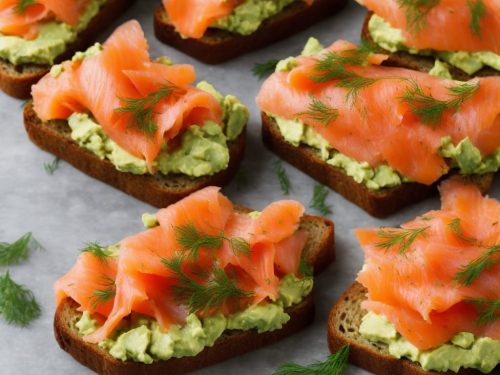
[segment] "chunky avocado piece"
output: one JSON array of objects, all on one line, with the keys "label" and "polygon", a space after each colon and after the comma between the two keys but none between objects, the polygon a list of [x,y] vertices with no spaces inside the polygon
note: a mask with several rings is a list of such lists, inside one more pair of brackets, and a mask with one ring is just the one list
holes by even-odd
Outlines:
[{"label": "chunky avocado piece", "polygon": [[369,21],[368,30],[373,40],[381,47],[390,52],[405,51],[417,55],[434,56],[445,61],[451,65],[459,68],[468,74],[471,75],[482,69],[485,65],[500,71],[500,55],[494,53],[490,51],[478,52],[450,51],[419,50],[407,47],[401,30],[394,28],[386,21],[381,17],[377,15],[373,15]]},{"label": "chunky avocado piece", "polygon": [[447,63],[445,63],[438,59],[436,59],[433,67],[429,72],[429,74],[435,76],[447,79],[453,79],[449,70],[449,67]]},{"label": "chunky avocado piece", "polygon": [[89,312],[85,311],[80,319],[76,324],[77,329],[78,327],[78,332],[80,336],[89,335],[96,331],[97,328],[96,321],[92,319],[91,314],[90,316]]},{"label": "chunky avocado piece", "polygon": [[451,166],[459,168],[461,174],[466,175],[477,174],[494,173],[500,169],[500,147],[493,153],[484,157],[481,154],[479,150],[472,143],[469,138],[466,138],[461,141],[455,146],[452,141],[451,137],[447,136],[442,138],[440,152],[442,156],[451,160]]},{"label": "chunky avocado piece", "polygon": [[259,28],[263,21],[279,13],[287,6],[298,0],[247,0],[235,8],[231,14],[215,22],[211,27],[225,30],[242,35],[249,35],[255,32]]},{"label": "chunky avocado piece", "polygon": [[146,213],[144,213],[141,218],[142,220],[142,222],[145,228],[151,228],[155,227],[159,225],[159,223],[157,219],[156,214]]},{"label": "chunky avocado piece", "polygon": [[419,362],[423,369],[427,371],[440,371],[445,372],[449,370],[456,372],[461,368],[473,368],[485,373],[491,372],[500,362],[500,341],[485,337],[476,338],[471,333],[463,332],[457,334],[450,342],[430,350],[421,351],[401,336],[396,330],[393,324],[388,321],[385,316],[369,312],[363,317],[359,330],[361,335],[371,341],[384,343],[388,345],[388,349],[390,354],[398,358],[407,358],[415,362]]},{"label": "chunky avocado piece", "polygon": [[63,53],[64,53],[68,44],[76,40],[78,33],[85,29],[91,21],[98,13],[107,0],[91,0],[77,25],[73,26],[57,21],[50,21],[40,27],[39,34],[35,39],[31,40],[24,39],[20,37],[0,34],[0,58],[6,60],[15,65],[29,64],[52,65],[55,59]]}]

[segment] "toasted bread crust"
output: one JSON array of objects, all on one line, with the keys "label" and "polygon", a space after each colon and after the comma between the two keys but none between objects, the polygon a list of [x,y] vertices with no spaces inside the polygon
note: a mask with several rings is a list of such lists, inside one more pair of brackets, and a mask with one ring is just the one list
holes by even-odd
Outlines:
[{"label": "toasted bread crust", "polygon": [[[389,59],[383,62],[382,65],[406,68],[427,73],[434,67],[435,58],[431,56],[414,55],[407,52],[399,51],[394,53],[384,50],[380,52],[389,55]],[[473,75],[468,74],[456,67],[450,65],[450,73],[454,79],[464,81],[470,80],[476,77],[499,76],[500,72],[490,67],[485,67]],[[369,11],[364,21],[361,36],[361,38],[370,42],[375,43],[372,38],[369,32],[368,25],[369,21],[374,13]]]},{"label": "toasted bread crust", "polygon": [[[9,95],[19,99],[26,99],[30,97],[31,90],[31,86],[37,82],[50,70],[50,66],[43,65],[27,64],[16,66],[5,60],[0,60],[0,89]],[[107,4],[103,6],[99,13],[93,18],[86,29],[79,33],[77,39],[66,47],[65,52],[56,58],[56,63],[69,59],[77,52],[85,49],[94,42],[99,34],[114,20],[132,4],[134,0],[109,0]]]},{"label": "toasted bread crust", "polygon": [[240,35],[223,30],[209,29],[202,38],[198,39],[189,38],[185,39],[179,34],[169,22],[164,7],[159,4],[154,16],[154,28],[156,37],[161,41],[207,64],[218,64],[283,39],[293,34],[305,29],[339,10],[346,4],[348,0],[317,0],[309,7],[303,2],[296,2],[287,7],[280,13],[264,21],[259,29],[252,34],[247,36]]},{"label": "toasted bread crust", "polygon": [[[361,183],[357,183],[353,178],[344,173],[342,169],[328,164],[321,159],[313,148],[303,145],[296,147],[287,142],[283,137],[274,119],[262,112],[262,135],[264,144],[283,159],[318,181],[334,190],[372,215],[381,218],[388,216],[406,206],[422,200],[435,192],[438,183],[429,186],[417,183],[405,183],[397,187],[371,190]],[[475,177],[471,180],[477,185],[483,193],[488,191],[493,181],[494,174],[486,174]]]},{"label": "toasted bread crust", "polygon": [[366,298],[367,289],[356,281],[339,299],[331,310],[328,320],[328,343],[331,353],[335,352],[340,349],[343,345],[350,345],[350,350],[349,359],[351,363],[378,375],[477,375],[481,372],[471,369],[460,369],[458,373],[450,371],[444,372],[426,371],[418,364],[406,359],[398,359],[389,354],[384,344],[378,345],[370,342],[358,334],[362,316],[367,312],[361,308],[361,304]]},{"label": "toasted bread crust", "polygon": [[[199,354],[193,357],[175,358],[165,361],[158,361],[149,365],[127,361],[123,362],[115,359],[96,345],[84,342],[78,335],[74,325],[74,318],[77,314],[77,305],[72,299],[67,299],[58,306],[54,320],[54,331],[56,339],[62,349],[66,351],[82,364],[103,375],[152,375],[159,374],[179,375],[205,367],[262,347],[278,341],[300,330],[313,321],[314,317],[314,299],[312,293],[299,304],[291,307],[287,311],[291,319],[282,329],[260,334],[255,330],[240,332],[234,331],[225,334],[215,342],[214,347],[206,348]],[[334,259],[335,253],[333,244],[334,228],[332,221],[320,217],[305,215],[301,221],[300,228],[311,234],[304,250],[305,258],[314,266],[315,272],[323,269]],[[248,208],[239,206],[235,208],[242,212],[250,212]]]},{"label": "toasted bread crust", "polygon": [[237,139],[229,144],[230,158],[228,168],[211,176],[193,178],[186,176],[173,175],[165,176],[158,173],[154,175],[137,175],[118,171],[109,160],[102,160],[97,156],[79,145],[71,139],[69,127],[66,121],[52,121],[46,124],[40,120],[35,112],[31,103],[24,108],[24,120],[25,128],[32,142],[44,150],[52,153],[87,174],[156,207],[165,207],[204,187],[212,185],[221,186],[226,185],[235,174],[244,154],[246,139],[246,127]]}]

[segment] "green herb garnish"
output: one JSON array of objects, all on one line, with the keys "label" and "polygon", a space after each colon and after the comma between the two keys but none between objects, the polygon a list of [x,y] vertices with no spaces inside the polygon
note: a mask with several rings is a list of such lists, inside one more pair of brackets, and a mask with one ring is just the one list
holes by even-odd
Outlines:
[{"label": "green herb garnish", "polygon": [[481,34],[481,27],[480,23],[482,18],[486,15],[486,9],[483,0],[467,0],[467,4],[471,13],[471,19],[470,28],[472,32],[478,36],[482,35]]},{"label": "green herb garnish", "polygon": [[59,157],[55,157],[52,162],[45,162],[43,165],[45,170],[47,174],[52,175],[58,169],[60,161],[60,159]]},{"label": "green herb garnish", "polygon": [[19,14],[19,15],[23,14],[27,11],[28,7],[35,4],[35,0],[19,0],[18,4],[15,6],[13,10],[15,14]]},{"label": "green herb garnish", "polygon": [[0,275],[0,314],[8,324],[12,324],[24,327],[28,326],[30,323],[41,315],[41,309],[32,292],[23,286],[18,284],[11,279],[9,271],[4,275]]},{"label": "green herb garnish", "polygon": [[143,98],[119,98],[123,105],[122,107],[115,109],[115,112],[122,113],[130,113],[131,115],[129,126],[137,129],[151,138],[155,133],[158,127],[154,121],[154,117],[157,113],[154,111],[154,107],[162,100],[179,91],[181,89],[170,83],[167,84],[163,85],[156,91],[149,94]]},{"label": "green herb garnish", "polygon": [[34,250],[43,248],[33,236],[31,232],[28,232],[21,237],[13,243],[0,242],[0,266],[4,266],[18,264],[23,261],[28,259],[29,255],[29,250],[32,249]]},{"label": "green herb garnish", "polygon": [[279,183],[283,194],[288,195],[289,193],[291,184],[289,178],[281,160],[277,159],[279,160],[275,160],[273,164],[273,168],[278,178]]},{"label": "green herb garnish", "polygon": [[341,375],[347,366],[349,354],[349,346],[345,344],[337,353],[330,355],[324,362],[318,362],[308,366],[303,366],[292,363],[281,365],[272,375]]},{"label": "green herb garnish", "polygon": [[235,280],[229,277],[224,270],[215,265],[212,270],[212,277],[205,283],[199,282],[183,271],[182,267],[183,263],[183,257],[177,256],[170,260],[162,258],[162,263],[170,269],[174,274],[173,279],[177,282],[171,288],[176,301],[188,307],[190,313],[202,312],[206,312],[212,309],[221,307],[225,303],[231,300],[239,301],[244,298],[252,296],[253,292],[243,290],[238,287]]},{"label": "green herb garnish", "polygon": [[340,115],[338,109],[331,107],[327,104],[315,97],[313,97],[310,103],[307,111],[298,113],[294,116],[304,116],[310,120],[318,122],[326,128],[330,126],[333,121]]},{"label": "green herb garnish", "polygon": [[107,248],[102,246],[97,242],[93,242],[85,244],[87,246],[80,250],[83,253],[89,253],[96,257],[100,260],[104,261],[111,256]]},{"label": "green herb garnish", "polygon": [[452,220],[448,223],[448,226],[453,233],[460,239],[465,242],[472,243],[476,243],[477,239],[469,237],[465,237],[462,232],[461,227],[461,219],[457,217]]},{"label": "green herb garnish", "polygon": [[116,293],[116,289],[115,280],[107,276],[102,276],[102,280],[101,284],[103,288],[101,289],[96,289],[93,293],[91,300],[91,305],[94,310],[98,305],[102,305],[108,302]]},{"label": "green herb garnish", "polygon": [[500,318],[500,300],[490,301],[492,300],[476,299],[470,299],[465,302],[473,303],[475,307],[479,314],[477,321],[478,324],[482,325],[490,323]]},{"label": "green herb garnish", "polygon": [[486,252],[482,255],[461,268],[461,270],[455,275],[454,279],[460,283],[466,286],[470,285],[484,270],[488,270],[492,268],[496,264],[500,263],[500,245],[494,245],[488,247]]},{"label": "green herb garnish", "polygon": [[411,246],[417,237],[424,234],[424,232],[430,227],[425,227],[411,229],[399,228],[380,228],[377,233],[378,237],[385,240],[375,244],[376,247],[388,250],[396,246],[397,246],[401,254],[405,254],[406,252]]},{"label": "green herb garnish", "polygon": [[405,9],[405,16],[406,18],[408,31],[415,34],[426,27],[427,23],[427,17],[429,13],[433,8],[439,4],[440,0],[398,0],[399,7]]},{"label": "green herb garnish", "polygon": [[315,209],[324,215],[332,214],[333,212],[331,208],[325,201],[329,193],[329,191],[324,186],[320,184],[316,184],[314,187],[313,196],[310,202],[309,207]]},{"label": "green herb garnish", "polygon": [[302,257],[301,256],[298,269],[299,273],[306,277],[310,277],[314,275],[314,269],[312,265],[306,260]]},{"label": "green herb garnish", "polygon": [[448,87],[448,90],[453,97],[452,99],[445,101],[436,99],[432,95],[428,95],[424,93],[419,85],[415,81],[411,81],[411,88],[407,89],[401,98],[402,102],[407,103],[410,108],[410,112],[416,116],[426,125],[430,125],[435,127],[442,122],[444,114],[448,110],[457,111],[464,102],[474,96],[478,91],[480,87],[479,82],[474,84],[462,83],[453,87]]},{"label": "green herb garnish", "polygon": [[272,59],[267,62],[263,63],[256,63],[252,69],[252,74],[260,79],[263,79],[267,77],[272,74],[275,70],[277,65],[280,61],[276,59]]}]

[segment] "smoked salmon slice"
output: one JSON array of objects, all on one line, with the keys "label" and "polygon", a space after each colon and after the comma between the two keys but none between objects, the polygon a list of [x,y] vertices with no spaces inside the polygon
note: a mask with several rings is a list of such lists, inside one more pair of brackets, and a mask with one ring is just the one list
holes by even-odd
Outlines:
[{"label": "smoked salmon slice", "polygon": [[[451,136],[454,145],[468,137],[484,156],[490,155],[500,147],[500,138],[494,135],[500,131],[500,77],[482,78],[462,83],[436,77],[412,70],[378,65],[387,57],[379,54],[372,55],[345,41],[337,41],[328,48],[313,56],[299,56],[296,60],[296,66],[289,71],[277,71],[264,82],[256,100],[261,110],[272,116],[293,120],[299,120],[312,127],[335,149],[359,162],[368,162],[372,167],[387,164],[403,176],[413,181],[428,185],[436,181],[450,169],[440,151],[442,137]],[[429,113],[436,115],[436,120],[424,116]]]},{"label": "smoked salmon slice", "polygon": [[[75,266],[54,285],[57,305],[69,297],[80,305],[80,310],[96,314],[103,323],[99,329],[83,339],[89,342],[97,343],[110,336],[125,318],[134,311],[155,318],[164,330],[168,330],[171,324],[181,324],[191,311],[189,306],[180,302],[173,286],[178,284],[183,277],[188,277],[194,282],[207,283],[220,272],[233,279],[235,285],[244,292],[241,299],[236,302],[229,300],[208,310],[196,311],[201,315],[219,312],[230,314],[249,305],[277,299],[280,278],[290,274],[299,275],[299,264],[308,234],[297,229],[305,208],[298,203],[290,200],[275,202],[256,215],[249,215],[238,211],[228,199],[220,193],[218,187],[207,187],[160,211],[155,215],[160,225],[122,240],[117,253],[106,257],[99,257],[99,253],[85,252],[80,255]],[[95,301],[96,290],[102,290],[103,275],[112,282],[111,292],[108,299]]]},{"label": "smoked salmon slice", "polygon": [[[431,211],[397,228],[356,229],[355,234],[365,254],[365,263],[357,279],[368,289],[367,300],[361,305],[366,309],[386,316],[396,327],[398,332],[416,347],[423,350],[434,348],[443,344],[460,332],[469,332],[475,335],[500,339],[500,319],[481,321],[477,301],[484,304],[500,300],[500,264],[498,260],[500,253],[500,202],[492,198],[483,197],[475,185],[464,183],[460,178],[453,178],[441,184],[442,210]],[[478,273],[470,273],[471,265],[479,259],[485,259],[492,266],[480,268]]]},{"label": "smoked salmon slice", "polygon": [[[152,61],[148,52],[148,43],[138,21],[129,21],[117,29],[104,44],[101,53],[81,60],[65,62],[61,73],[56,77],[48,74],[32,88],[33,102],[35,111],[42,120],[66,119],[74,112],[84,110],[90,112],[109,137],[129,153],[146,161],[153,172],[153,163],[163,146],[180,134],[190,125],[203,125],[206,120],[221,124],[223,112],[221,105],[214,96],[191,85],[196,78],[194,68],[190,65],[166,65]],[[144,109],[151,105],[151,117],[134,117],[143,112],[122,111],[129,103],[143,103]]]},{"label": "smoked salmon slice", "polygon": [[357,0],[363,5],[390,23],[393,27],[401,30],[405,39],[405,46],[421,50],[430,49],[441,51],[467,51],[472,52],[491,51],[500,54],[500,4],[497,0],[483,0],[479,1],[463,0],[442,0],[435,2],[428,2],[432,5],[403,5],[397,0]]}]

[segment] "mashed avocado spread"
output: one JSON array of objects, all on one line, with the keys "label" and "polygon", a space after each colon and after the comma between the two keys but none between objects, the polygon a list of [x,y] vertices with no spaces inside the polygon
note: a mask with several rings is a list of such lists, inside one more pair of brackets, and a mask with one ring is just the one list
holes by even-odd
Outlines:
[{"label": "mashed avocado spread", "polygon": [[32,40],[23,39],[22,37],[5,35],[0,33],[0,58],[6,60],[15,65],[28,64],[52,65],[55,59],[65,51],[68,44],[76,40],[78,33],[85,29],[93,18],[97,15],[101,7],[105,4],[107,0],[91,0],[80,20],[76,25],[72,26],[68,24],[56,21],[51,21],[41,26],[37,37]]},{"label": "mashed avocado spread", "polygon": [[494,53],[489,51],[479,52],[471,52],[457,51],[449,52],[426,50],[417,50],[406,46],[404,37],[399,29],[394,28],[386,21],[378,15],[373,15],[369,22],[368,28],[371,36],[376,43],[381,47],[391,52],[404,51],[415,54],[430,56],[434,56],[458,68],[471,75],[482,69],[484,66],[488,66],[499,71],[500,71],[500,55]]},{"label": "mashed avocado spread", "polygon": [[[285,309],[299,302],[312,291],[313,283],[312,276],[299,279],[291,274],[286,276],[280,281],[279,290],[279,297],[276,301],[252,306],[242,311],[227,317],[221,314],[200,319],[196,314],[189,314],[184,325],[173,325],[167,332],[163,332],[157,322],[153,319],[137,315],[132,316],[129,323],[123,324],[113,336],[99,343],[100,347],[108,351],[110,355],[117,359],[124,361],[130,360],[149,364],[156,360],[163,360],[197,355],[206,347],[212,346],[219,337],[227,330],[256,330],[260,333],[280,329],[290,318]],[[97,322],[85,311],[75,326],[80,335],[87,335],[95,331],[98,327]]]},{"label": "mashed avocado spread", "polygon": [[451,341],[436,348],[429,350],[421,351],[401,336],[396,330],[393,324],[388,321],[385,316],[376,314],[369,312],[362,318],[362,322],[359,329],[360,334],[370,341],[387,344],[387,349],[392,356],[399,358],[407,358],[412,361],[419,363],[424,370],[445,372],[449,370],[458,372],[461,367],[476,369],[484,373],[490,373],[500,362],[500,341],[485,337],[474,337],[472,333],[462,332],[453,337]]}]

